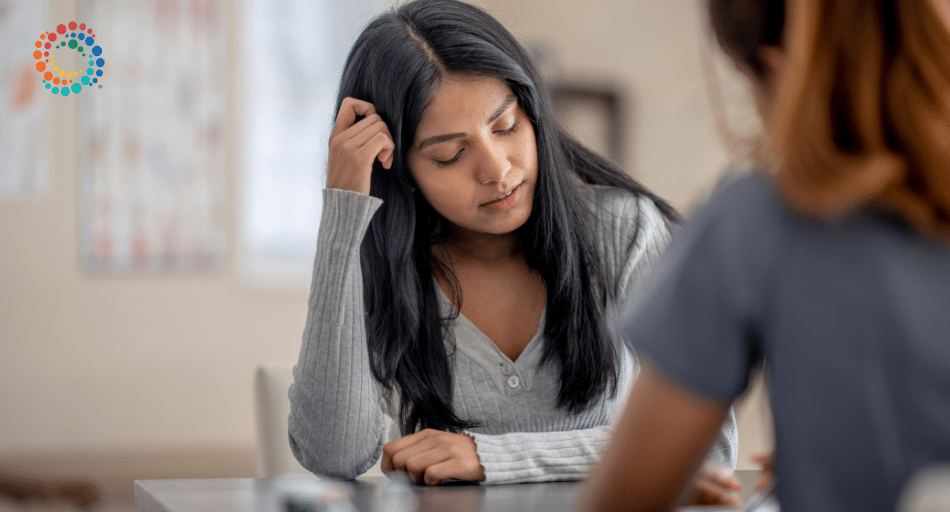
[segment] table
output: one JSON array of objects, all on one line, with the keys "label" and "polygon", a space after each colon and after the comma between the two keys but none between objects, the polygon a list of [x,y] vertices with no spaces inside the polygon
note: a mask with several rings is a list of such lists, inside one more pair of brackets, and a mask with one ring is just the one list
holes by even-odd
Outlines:
[{"label": "table", "polygon": [[[431,487],[405,485],[395,490],[404,492],[395,508],[379,504],[390,480],[384,477],[371,477],[345,482],[321,480],[316,477],[289,477],[270,479],[253,479],[136,480],[135,485],[135,502],[141,512],[290,512],[296,509],[286,505],[278,506],[276,495],[295,488],[313,490],[328,483],[346,495],[358,512],[371,512],[384,509],[388,512],[480,512],[485,511],[556,512],[576,510],[575,495],[580,488],[581,482],[559,482],[503,485],[452,484]],[[747,499],[751,493],[757,471],[736,471],[743,484],[743,498]],[[738,510],[718,507],[692,507],[681,510],[711,512]],[[302,507],[298,509],[308,512],[322,512],[327,509]]]}]

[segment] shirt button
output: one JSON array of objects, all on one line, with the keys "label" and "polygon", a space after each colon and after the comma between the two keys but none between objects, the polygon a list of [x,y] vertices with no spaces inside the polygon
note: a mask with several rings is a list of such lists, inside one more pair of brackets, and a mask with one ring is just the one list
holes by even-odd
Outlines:
[{"label": "shirt button", "polygon": [[507,363],[502,363],[502,373],[505,375],[509,375],[512,373],[513,369],[511,364],[506,362]]},{"label": "shirt button", "polygon": [[519,378],[516,376],[513,376],[509,377],[508,382],[509,387],[513,389],[518,387],[520,383]]}]

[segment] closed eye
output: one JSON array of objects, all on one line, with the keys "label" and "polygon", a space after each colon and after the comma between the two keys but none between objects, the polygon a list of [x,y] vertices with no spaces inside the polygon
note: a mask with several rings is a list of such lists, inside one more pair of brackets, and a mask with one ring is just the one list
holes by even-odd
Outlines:
[{"label": "closed eye", "polygon": [[[463,147],[454,157],[448,160],[444,160],[432,159],[433,163],[438,167],[443,168],[451,165],[457,162],[460,158],[464,149]],[[517,119],[510,127],[504,130],[496,131],[495,133],[502,136],[510,135],[517,132],[520,123]]]},{"label": "closed eye", "polygon": [[453,158],[447,160],[443,160],[433,159],[434,164],[439,167],[446,167],[453,164],[459,160],[464,149],[463,147]]},{"label": "closed eye", "polygon": [[496,132],[497,133],[501,135],[509,135],[516,132],[518,127],[519,123],[520,122],[516,121],[508,129]]}]

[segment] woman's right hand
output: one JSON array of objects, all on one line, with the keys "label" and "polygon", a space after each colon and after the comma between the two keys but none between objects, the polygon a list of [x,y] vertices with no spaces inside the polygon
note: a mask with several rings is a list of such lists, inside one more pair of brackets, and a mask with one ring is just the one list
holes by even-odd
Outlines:
[{"label": "woman's right hand", "polygon": [[688,505],[702,506],[739,507],[742,503],[739,493],[742,484],[729,468],[713,464],[706,464],[699,470],[692,484],[694,489],[692,496],[688,501]]},{"label": "woman's right hand", "polygon": [[[392,166],[394,142],[386,124],[376,112],[374,106],[370,103],[348,97],[343,100],[330,137],[329,144],[327,188],[347,190],[369,195],[373,162],[378,159],[387,170]],[[357,116],[364,117],[357,121]]]}]

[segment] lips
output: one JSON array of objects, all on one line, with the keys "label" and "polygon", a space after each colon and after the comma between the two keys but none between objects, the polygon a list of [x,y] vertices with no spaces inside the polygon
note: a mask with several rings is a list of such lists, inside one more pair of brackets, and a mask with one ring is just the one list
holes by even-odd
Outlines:
[{"label": "lips", "polygon": [[524,183],[523,182],[509,190],[506,194],[501,196],[481,205],[481,207],[485,208],[491,211],[502,212],[507,211],[519,204],[524,194],[522,192]]},{"label": "lips", "polygon": [[517,185],[511,188],[504,194],[492,200],[482,204],[481,206],[489,206],[494,205],[501,202],[515,194],[520,188],[524,182],[522,182]]}]

